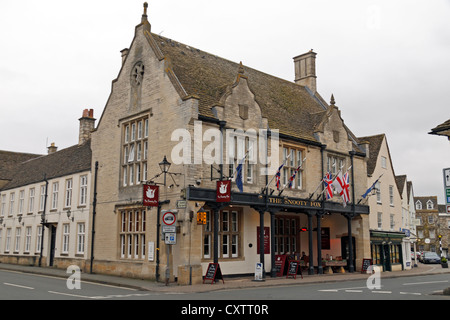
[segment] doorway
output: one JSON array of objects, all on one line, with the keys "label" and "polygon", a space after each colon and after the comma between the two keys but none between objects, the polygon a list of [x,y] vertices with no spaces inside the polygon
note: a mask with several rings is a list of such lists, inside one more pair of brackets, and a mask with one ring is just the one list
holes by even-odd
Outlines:
[{"label": "doorway", "polygon": [[49,226],[50,238],[50,247],[49,262],[49,266],[53,266],[54,262],[55,251],[56,243],[56,226],[52,225]]}]

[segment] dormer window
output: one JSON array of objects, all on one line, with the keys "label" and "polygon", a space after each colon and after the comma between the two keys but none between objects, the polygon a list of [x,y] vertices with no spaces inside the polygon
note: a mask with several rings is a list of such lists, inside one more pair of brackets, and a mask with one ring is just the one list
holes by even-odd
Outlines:
[{"label": "dormer window", "polygon": [[427,203],[427,210],[432,210],[434,209],[434,205],[432,201],[430,200],[428,200]]},{"label": "dormer window", "polygon": [[416,210],[422,210],[422,205],[421,201],[417,200],[416,203]]}]

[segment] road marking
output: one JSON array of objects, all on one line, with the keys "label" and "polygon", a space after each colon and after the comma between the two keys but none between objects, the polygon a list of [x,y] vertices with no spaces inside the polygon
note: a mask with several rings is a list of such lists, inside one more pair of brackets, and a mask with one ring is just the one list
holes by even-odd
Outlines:
[{"label": "road marking", "polygon": [[49,291],[47,292],[53,294],[62,295],[76,297],[87,299],[92,299],[92,297],[79,295],[72,294],[66,293],[57,292],[53,291]]},{"label": "road marking", "polygon": [[8,283],[4,283],[4,285],[16,287],[27,289],[32,290],[35,288],[20,285]]},{"label": "road marking", "polygon": [[354,293],[361,293],[364,291],[362,290],[345,290],[345,292]]},{"label": "road marking", "polygon": [[407,295],[421,295],[421,293],[417,293],[405,292],[400,292],[400,294]]},{"label": "road marking", "polygon": [[321,290],[319,290],[317,291],[324,292],[338,292],[338,289],[325,289]]},{"label": "road marking", "polygon": [[450,281],[447,280],[444,280],[440,281],[433,281],[425,282],[409,283],[405,283],[402,285],[413,285],[426,284],[441,283],[446,283]]},{"label": "road marking", "polygon": [[391,291],[372,291],[372,293],[388,294],[391,294],[393,292]]}]

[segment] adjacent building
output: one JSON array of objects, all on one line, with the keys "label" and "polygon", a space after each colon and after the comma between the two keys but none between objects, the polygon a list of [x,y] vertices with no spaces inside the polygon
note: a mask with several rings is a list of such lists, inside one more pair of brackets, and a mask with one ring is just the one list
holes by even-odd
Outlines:
[{"label": "adjacent building", "polygon": [[89,215],[91,199],[90,191],[91,185],[91,163],[90,132],[94,127],[93,111],[85,110],[80,121],[80,139],[77,145],[58,151],[54,143],[48,148],[48,155],[27,157],[10,155],[15,163],[15,167],[9,166],[7,171],[8,181],[0,190],[0,262],[33,265],[52,266],[64,268],[70,265],[77,265],[84,268],[88,255]]},{"label": "adjacent building", "polygon": [[414,211],[411,205],[412,194],[412,183],[408,183],[406,175],[396,176],[389,149],[387,139],[385,134],[373,135],[375,136],[360,137],[359,141],[367,145],[368,160],[367,165],[368,187],[374,185],[371,195],[366,198],[371,211],[370,218],[371,250],[374,265],[382,266],[383,271],[393,271],[397,270],[408,269],[412,267],[411,254],[411,244],[415,234],[410,232],[414,227]]},{"label": "adjacent building", "polygon": [[415,196],[414,200],[416,211],[416,216],[419,221],[419,225],[417,225],[418,250],[421,252],[428,251],[435,252],[439,252],[439,212],[437,200],[437,196]]}]

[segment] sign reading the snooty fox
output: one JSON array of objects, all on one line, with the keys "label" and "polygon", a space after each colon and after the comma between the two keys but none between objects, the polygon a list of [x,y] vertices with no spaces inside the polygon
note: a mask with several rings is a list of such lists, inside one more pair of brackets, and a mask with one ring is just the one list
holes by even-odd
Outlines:
[{"label": "sign reading the snooty fox", "polygon": [[143,185],[143,204],[144,206],[153,207],[157,207],[159,203],[159,186],[153,185]]}]

